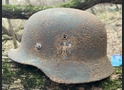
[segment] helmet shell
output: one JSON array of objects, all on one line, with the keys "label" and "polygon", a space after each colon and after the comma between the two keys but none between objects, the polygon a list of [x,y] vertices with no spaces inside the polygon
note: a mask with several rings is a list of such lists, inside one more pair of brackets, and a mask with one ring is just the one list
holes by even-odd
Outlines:
[{"label": "helmet shell", "polygon": [[32,15],[28,20],[24,28],[22,39],[20,47],[16,49],[9,52],[8,56],[13,60],[20,63],[25,64],[29,64],[37,67],[40,69],[52,80],[59,83],[64,83],[68,84],[73,83],[84,83],[96,81],[100,80],[109,76],[112,74],[113,69],[109,60],[108,59],[106,52],[107,46],[107,39],[106,30],[104,26],[99,19],[95,16],[87,12],[80,10],[68,8],[55,8],[53,9],[49,9],[41,11],[38,12]]}]

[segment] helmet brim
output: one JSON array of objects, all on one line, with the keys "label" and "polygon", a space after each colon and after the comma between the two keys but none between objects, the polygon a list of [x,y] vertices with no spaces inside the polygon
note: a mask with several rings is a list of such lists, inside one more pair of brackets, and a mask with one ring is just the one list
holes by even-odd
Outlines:
[{"label": "helmet brim", "polygon": [[88,60],[83,62],[83,59],[82,62],[80,61],[68,60],[63,61],[55,59],[51,59],[51,57],[49,60],[45,59],[41,59],[33,57],[30,57],[30,60],[29,57],[25,51],[25,50],[13,49],[15,50],[10,51],[8,54],[9,57],[16,62],[24,64],[27,64],[32,65],[37,67],[42,71],[53,81],[60,83],[72,84],[77,83],[86,83],[91,82],[98,81],[102,79],[106,78],[112,74],[113,70],[113,68],[107,56],[105,56],[96,60]]}]

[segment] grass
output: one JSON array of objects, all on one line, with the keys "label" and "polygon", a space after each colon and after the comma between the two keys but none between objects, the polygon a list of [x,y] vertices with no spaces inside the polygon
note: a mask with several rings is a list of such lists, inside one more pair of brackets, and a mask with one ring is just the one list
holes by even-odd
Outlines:
[{"label": "grass", "polygon": [[6,58],[3,62],[2,60],[2,77],[3,81],[4,81],[8,84],[12,83],[13,80],[11,78],[13,77],[14,73],[9,67],[10,66],[7,66],[8,61],[7,60]]},{"label": "grass", "polygon": [[112,80],[109,78],[100,83],[100,86],[105,90],[113,90],[122,89],[122,67],[115,67],[113,74],[113,75],[120,74],[119,77],[113,80]]},{"label": "grass", "polygon": [[[14,80],[12,79],[14,76],[15,80],[19,79],[21,80],[21,84],[23,85],[25,89],[32,89],[41,88],[41,89],[45,88],[45,86],[49,87],[50,86],[51,88],[51,85],[49,84],[53,83],[43,72],[35,67],[32,66],[19,64],[18,63],[16,64],[20,66],[17,68],[19,68],[17,72],[12,72],[14,71],[10,70],[8,66],[6,66],[7,60],[4,60],[2,65],[2,69],[3,71],[2,75],[5,81],[7,81],[8,84],[13,83],[12,81]],[[105,90],[114,90],[119,88],[122,89],[122,67],[115,67],[113,74],[120,74],[119,78],[115,79],[116,80],[112,80],[109,78],[105,79],[101,81],[96,82],[87,84],[84,85],[86,89],[89,89],[93,87],[93,86],[103,88]],[[78,87],[76,86],[78,85],[68,85],[62,84],[58,84],[54,87],[59,86],[60,89],[64,88],[66,89],[71,88],[69,89],[74,88]]]}]

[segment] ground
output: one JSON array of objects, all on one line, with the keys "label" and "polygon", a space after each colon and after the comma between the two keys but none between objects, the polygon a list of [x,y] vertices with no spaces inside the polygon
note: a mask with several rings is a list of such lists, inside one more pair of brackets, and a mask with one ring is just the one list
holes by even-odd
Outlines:
[{"label": "ground", "polygon": [[[32,66],[26,65],[21,64],[14,62],[7,57],[7,53],[12,49],[13,49],[13,44],[11,40],[9,41],[1,43],[3,44],[2,51],[2,89],[5,90],[47,90],[45,89],[50,90],[86,90],[122,90],[122,67],[114,67],[114,70],[113,74],[109,77],[103,80],[97,82],[85,84],[72,84],[74,85],[59,84],[52,81],[41,71],[37,68]],[[107,32],[107,55],[109,58],[110,61],[112,56],[112,55],[117,54],[122,55],[122,10],[121,5],[117,5],[119,6],[119,10],[117,9],[115,5],[110,6],[110,4],[106,4],[102,5],[97,5],[93,7],[95,14],[105,25]],[[23,27],[25,23],[25,20],[11,20],[14,28],[15,30],[19,30],[20,25],[22,27]],[[5,19],[3,19],[3,21],[2,25],[8,27],[7,23]],[[91,9],[89,9],[85,11],[91,12]],[[21,33],[23,32],[21,31],[20,31]],[[17,23],[18,21],[18,25]],[[18,44],[20,44],[19,42]]]}]

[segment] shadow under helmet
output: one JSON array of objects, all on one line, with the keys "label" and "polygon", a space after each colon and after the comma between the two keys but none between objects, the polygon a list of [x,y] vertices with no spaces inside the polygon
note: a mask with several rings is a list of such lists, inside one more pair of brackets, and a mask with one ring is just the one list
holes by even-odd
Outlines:
[{"label": "shadow under helmet", "polygon": [[9,52],[8,55],[11,59],[19,63],[32,65],[37,67],[41,70],[52,80],[59,83],[64,83],[68,84],[77,83],[85,83],[97,81],[105,78],[111,75],[113,71],[112,65],[108,59],[106,52],[107,50],[107,39],[106,30],[104,26],[98,18],[91,14],[87,12],[80,10],[68,8],[56,8],[52,9],[49,9],[41,11],[38,12],[32,15],[28,20],[24,28],[22,39],[20,47]]}]

